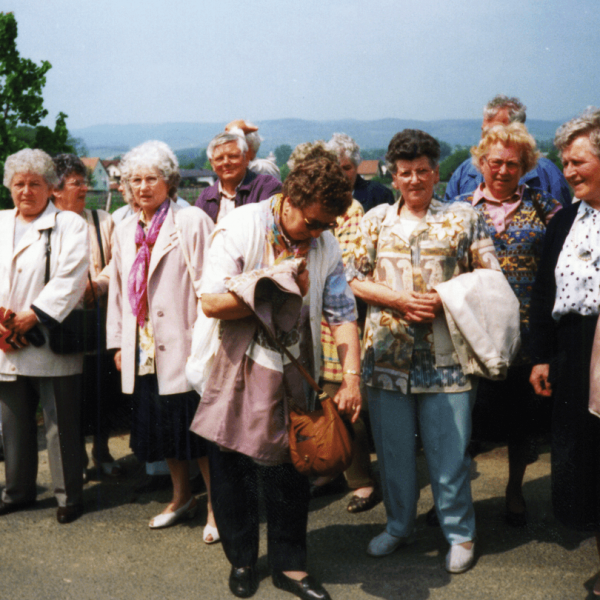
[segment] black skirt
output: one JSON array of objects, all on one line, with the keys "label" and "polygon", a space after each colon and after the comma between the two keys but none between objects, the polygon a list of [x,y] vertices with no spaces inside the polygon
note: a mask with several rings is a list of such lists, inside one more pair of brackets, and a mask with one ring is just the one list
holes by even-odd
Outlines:
[{"label": "black skirt", "polygon": [[592,345],[598,317],[570,314],[561,318],[558,325],[558,343],[559,353],[556,363],[551,366],[551,375],[553,380],[554,402],[552,425],[552,497],[555,516],[565,526],[579,531],[600,532],[600,419],[588,411],[589,393],[589,373]]},{"label": "black skirt", "polygon": [[200,400],[199,395],[194,391],[179,394],[159,395],[157,375],[147,375],[136,378],[134,393],[130,446],[135,455],[140,461],[155,462],[167,459],[189,460],[206,456],[206,444],[205,440],[189,430]]}]

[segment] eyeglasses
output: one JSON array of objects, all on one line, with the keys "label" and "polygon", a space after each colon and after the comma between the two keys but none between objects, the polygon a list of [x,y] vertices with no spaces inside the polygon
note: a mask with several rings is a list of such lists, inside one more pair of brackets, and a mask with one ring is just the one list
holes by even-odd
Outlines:
[{"label": "eyeglasses", "polygon": [[315,219],[308,220],[305,216],[304,220],[306,227],[309,231],[324,230],[334,229],[337,224],[335,221],[330,223],[326,223]]},{"label": "eyeglasses", "polygon": [[160,179],[158,176],[152,175],[153,176],[140,177],[136,177],[132,178],[129,182],[132,187],[136,188],[141,187],[143,183],[151,187],[155,186],[159,183]]},{"label": "eyeglasses", "polygon": [[498,171],[503,167],[501,166],[506,166],[506,169],[509,173],[514,174],[519,170],[521,166],[519,162],[511,161],[505,161],[498,159],[488,159],[487,157],[483,157],[492,171]]}]

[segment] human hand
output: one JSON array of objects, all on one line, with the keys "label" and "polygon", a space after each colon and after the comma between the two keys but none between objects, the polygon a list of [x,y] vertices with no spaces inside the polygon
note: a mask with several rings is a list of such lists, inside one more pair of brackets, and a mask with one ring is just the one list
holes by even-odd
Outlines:
[{"label": "human hand", "polygon": [[542,396],[548,397],[552,395],[552,387],[548,380],[549,374],[549,364],[540,364],[533,366],[529,381],[533,387],[536,394]]},{"label": "human hand", "polygon": [[349,417],[352,423],[356,422],[360,414],[362,403],[362,396],[360,390],[360,377],[356,375],[346,374],[338,391],[333,399],[337,406],[340,414]]},{"label": "human hand", "polygon": [[23,335],[37,324],[38,320],[35,313],[31,308],[17,313],[5,322],[8,327],[14,332],[19,335]]},{"label": "human hand", "polygon": [[228,132],[232,129],[237,128],[242,130],[244,134],[246,134],[257,131],[258,127],[254,124],[248,123],[242,119],[237,119],[232,121],[225,126],[225,131]]},{"label": "human hand", "polygon": [[436,315],[442,308],[441,298],[436,292],[422,293],[409,291],[407,292],[400,292],[393,308],[402,314],[406,321],[412,323],[425,323],[432,322]]},{"label": "human hand", "polygon": [[99,298],[99,285],[95,282],[91,282],[88,280],[84,294],[84,305],[88,308],[94,307],[94,301]]},{"label": "human hand", "polygon": [[121,372],[121,368],[122,364],[121,361],[122,357],[122,353],[120,349],[115,353],[114,358],[114,360],[117,371]]}]

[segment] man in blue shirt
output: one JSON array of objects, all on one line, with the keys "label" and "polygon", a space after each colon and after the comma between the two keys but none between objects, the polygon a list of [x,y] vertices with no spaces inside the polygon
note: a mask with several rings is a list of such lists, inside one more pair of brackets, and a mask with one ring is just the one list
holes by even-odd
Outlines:
[{"label": "man in blue shirt", "polygon": [[[545,157],[541,157],[536,167],[521,178],[520,183],[524,183],[533,188],[541,189],[549,193],[564,206],[571,205],[571,193],[568,185],[562,173],[554,163]],[[516,98],[510,98],[500,93],[485,106],[482,127],[482,133],[494,125],[502,124],[507,125],[512,122],[526,123],[526,107]],[[478,171],[469,157],[454,172],[447,186],[444,198],[444,202],[451,202],[460,194],[474,191],[483,180],[482,174]]]}]

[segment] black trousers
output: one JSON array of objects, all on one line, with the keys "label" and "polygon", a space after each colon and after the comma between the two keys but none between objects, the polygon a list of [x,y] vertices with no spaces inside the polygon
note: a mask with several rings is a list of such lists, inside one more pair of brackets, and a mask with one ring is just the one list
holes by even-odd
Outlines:
[{"label": "black trousers", "polygon": [[259,485],[262,484],[267,520],[268,559],[272,570],[285,571],[306,571],[306,540],[309,498],[309,483],[307,478],[299,473],[288,463],[270,467],[260,466],[247,456],[234,452],[221,451],[217,445],[209,442],[209,456],[212,502],[216,521],[225,553],[230,563],[237,568],[255,565],[258,559],[259,539]]}]

